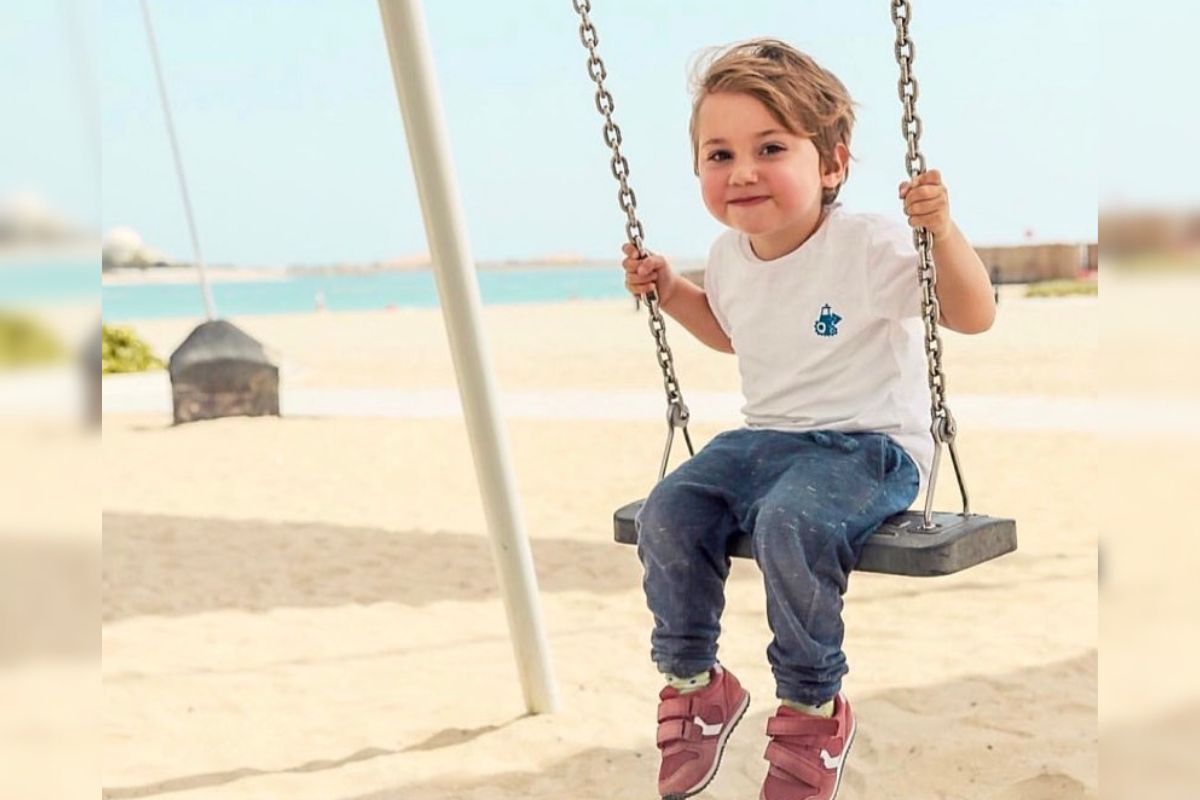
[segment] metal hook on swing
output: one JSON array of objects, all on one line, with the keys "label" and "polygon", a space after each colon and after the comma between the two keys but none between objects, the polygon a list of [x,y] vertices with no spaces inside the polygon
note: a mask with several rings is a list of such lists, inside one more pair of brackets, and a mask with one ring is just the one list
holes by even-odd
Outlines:
[{"label": "metal hook on swing", "polygon": [[693,445],[687,425],[690,419],[690,413],[685,403],[680,399],[669,403],[666,413],[666,418],[668,427],[666,440],[660,466],[658,478],[660,482],[665,476],[676,428],[682,428],[685,441],[690,457],[695,454]]},{"label": "metal hook on swing", "polygon": [[926,496],[922,530],[931,531],[938,526],[932,522],[935,489],[941,460],[943,443],[949,449],[962,502],[962,517],[970,516],[970,504],[963,471],[956,447],[957,424],[948,407],[943,405],[931,428],[935,447]]}]

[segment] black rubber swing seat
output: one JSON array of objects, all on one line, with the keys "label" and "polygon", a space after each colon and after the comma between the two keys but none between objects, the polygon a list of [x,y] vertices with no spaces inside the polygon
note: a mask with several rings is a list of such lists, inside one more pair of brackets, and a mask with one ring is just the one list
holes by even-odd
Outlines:
[{"label": "black rubber swing seat", "polygon": [[[856,570],[885,574],[921,577],[949,575],[1017,550],[1016,524],[1014,520],[973,514],[933,512],[933,530],[923,530],[924,518],[922,512],[908,511],[890,518],[871,536],[864,548]],[[615,541],[626,544],[637,544],[635,517],[643,502],[639,500],[617,510],[614,515]],[[746,533],[732,539],[729,556],[752,559],[751,537]]]}]

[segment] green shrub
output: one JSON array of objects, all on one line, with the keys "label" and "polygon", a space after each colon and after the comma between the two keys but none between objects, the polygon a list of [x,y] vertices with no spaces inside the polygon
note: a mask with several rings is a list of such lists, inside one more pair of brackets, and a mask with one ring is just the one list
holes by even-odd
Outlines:
[{"label": "green shrub", "polygon": [[1077,280],[1056,280],[1046,281],[1029,284],[1026,289],[1025,297],[1038,298],[1072,296],[1096,296],[1098,292],[1098,282],[1093,279],[1079,279]]},{"label": "green shrub", "polygon": [[0,368],[40,365],[62,362],[70,357],[66,348],[55,334],[41,322],[32,316],[0,310]]},{"label": "green shrub", "polygon": [[102,325],[102,370],[104,374],[138,372],[165,368],[165,363],[153,353],[148,345],[136,335],[131,327]]}]

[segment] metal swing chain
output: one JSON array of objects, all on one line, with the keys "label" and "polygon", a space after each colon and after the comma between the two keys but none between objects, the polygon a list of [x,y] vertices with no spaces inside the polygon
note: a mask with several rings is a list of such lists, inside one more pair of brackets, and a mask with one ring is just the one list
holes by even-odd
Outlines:
[{"label": "metal swing chain", "polygon": [[[955,443],[957,428],[954,418],[945,400],[946,384],[942,363],[943,345],[938,328],[940,305],[936,294],[937,272],[932,256],[934,236],[922,226],[914,230],[914,244],[919,255],[919,277],[923,298],[922,306],[925,331],[924,343],[928,364],[928,381],[931,397],[932,434],[935,448],[924,512],[924,528],[933,529],[932,514],[934,494],[943,444],[949,448],[962,499],[964,515],[970,513],[968,495]],[[913,15],[910,0],[891,0],[891,14],[896,30],[895,56],[900,68],[898,93],[903,106],[902,131],[907,143],[905,166],[911,180],[926,171],[926,160],[920,149],[920,138],[924,126],[915,109],[919,88],[913,70],[915,47],[907,29]]]},{"label": "metal swing chain", "polygon": [[[619,184],[618,202],[626,217],[625,229],[629,242],[634,245],[641,259],[649,255],[644,245],[644,230],[636,212],[636,197],[629,183],[629,163],[621,153],[622,135],[613,118],[614,99],[603,83],[608,74],[598,51],[598,34],[589,17],[591,6],[590,0],[572,0],[573,6],[580,18],[579,32],[581,41],[589,55],[587,63],[589,75],[596,85],[595,106],[604,119],[603,138],[611,151],[611,172]],[[659,309],[657,293],[652,289],[645,296],[649,317],[649,327],[655,341],[657,359],[662,372],[666,396],[668,432],[659,472],[659,481],[665,476],[676,427],[682,428],[689,455],[694,455],[694,449],[687,426],[691,415],[684,401],[675,372],[672,352],[667,342],[665,321]]]}]

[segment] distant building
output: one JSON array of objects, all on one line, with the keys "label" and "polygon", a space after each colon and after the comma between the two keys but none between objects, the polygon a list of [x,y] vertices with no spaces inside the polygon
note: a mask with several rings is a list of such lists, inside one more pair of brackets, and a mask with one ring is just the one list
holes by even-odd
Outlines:
[{"label": "distant building", "polygon": [[1161,254],[1175,252],[1200,253],[1200,211],[1148,210],[1104,211],[1099,216],[1099,243],[1107,256],[1123,256],[1141,254]]},{"label": "distant building", "polygon": [[102,247],[102,268],[106,270],[123,267],[140,267],[165,266],[170,262],[167,256],[160,251],[146,246],[138,232],[131,227],[117,227],[112,229],[105,235]]},{"label": "distant building", "polygon": [[17,194],[0,199],[0,245],[54,244],[83,238],[82,233],[49,208],[41,198],[32,194]]},{"label": "distant building", "polygon": [[994,283],[1024,283],[1046,280],[1075,278],[1082,272],[1096,269],[1097,251],[1095,245],[1081,244],[1042,244],[1038,245],[1019,245],[1000,247],[977,247],[976,250],[988,271]]}]

